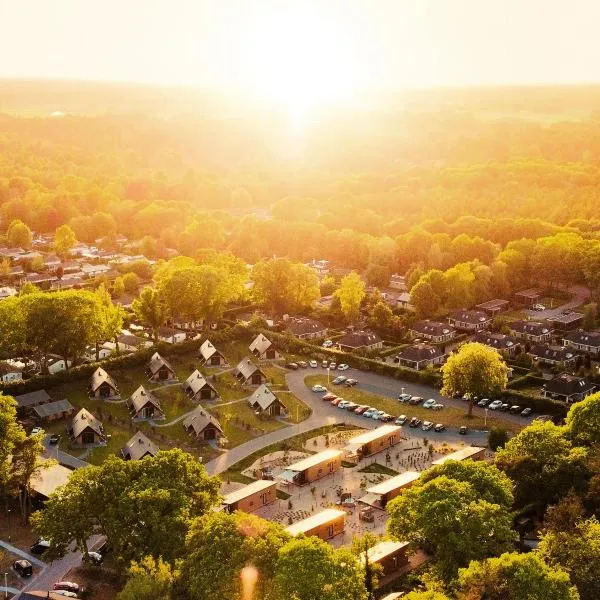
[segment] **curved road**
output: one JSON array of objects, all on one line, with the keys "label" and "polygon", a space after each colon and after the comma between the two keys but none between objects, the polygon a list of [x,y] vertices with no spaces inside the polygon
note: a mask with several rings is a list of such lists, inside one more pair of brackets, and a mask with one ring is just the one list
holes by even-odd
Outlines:
[{"label": "curved road", "polygon": [[557,317],[564,311],[571,311],[583,305],[590,297],[590,291],[586,286],[580,285],[573,285],[568,289],[571,296],[570,300],[559,306],[552,308],[548,308],[543,311],[525,310],[525,313],[529,315],[533,320],[543,320]]},{"label": "curved road", "polygon": [[[313,393],[304,382],[304,378],[310,375],[327,375],[327,370],[319,368],[315,369],[308,368],[286,373],[286,382],[290,391],[312,408],[312,415],[301,423],[280,429],[235,447],[205,464],[207,472],[212,475],[221,473],[251,454],[268,446],[327,425],[342,423],[354,425],[363,428],[373,429],[381,425],[381,423],[337,408],[321,400],[322,395]],[[408,392],[428,398],[442,399],[437,389],[423,385],[404,382],[383,375],[351,369],[343,374],[348,377],[353,377],[359,380],[358,388],[385,396],[396,398],[403,388]],[[436,435],[436,439],[451,442],[463,441],[483,445],[487,445],[487,433],[471,431],[467,439],[450,430]],[[463,401],[443,398],[443,403],[464,407]],[[504,414],[503,417],[516,419],[520,424],[527,424],[527,420],[517,416]],[[402,411],[400,402],[398,414]],[[482,410],[476,406],[475,410]]]}]

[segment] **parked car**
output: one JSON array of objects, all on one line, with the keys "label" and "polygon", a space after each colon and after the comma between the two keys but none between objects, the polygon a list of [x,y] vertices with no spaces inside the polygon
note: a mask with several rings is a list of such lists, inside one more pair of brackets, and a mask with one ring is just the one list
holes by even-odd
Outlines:
[{"label": "parked car", "polygon": [[542,311],[546,310],[546,307],[544,305],[537,303],[539,304],[534,304],[532,308],[536,311]]},{"label": "parked car", "polygon": [[490,399],[486,398],[483,398],[477,402],[477,405],[481,407],[485,407],[490,403]]},{"label": "parked car", "polygon": [[499,409],[499,410],[504,412],[509,410],[510,406],[508,403],[502,403],[502,404]]},{"label": "parked car", "polygon": [[15,560],[12,565],[13,569],[22,577],[28,577],[32,576],[33,572],[33,567],[31,563],[27,560]]},{"label": "parked car", "polygon": [[513,414],[517,414],[517,413],[521,412],[521,407],[518,405],[514,405],[510,407],[509,412]]},{"label": "parked car", "polygon": [[436,403],[431,407],[433,411],[434,410],[440,410],[444,408],[444,405],[440,403]]},{"label": "parked car", "polygon": [[395,418],[394,416],[387,413],[383,413],[385,414],[381,416],[379,420],[380,420],[384,422],[390,422],[395,420]]},{"label": "parked car", "polygon": [[462,400],[468,402],[471,398],[470,394],[465,394],[462,396]]},{"label": "parked car", "polygon": [[307,362],[303,361],[300,361],[297,363],[300,368],[307,368]]},{"label": "parked car", "polygon": [[338,385],[339,385],[345,382],[346,381],[346,377],[342,376],[338,376],[333,380],[333,384]]},{"label": "parked car", "polygon": [[355,403],[351,402],[345,407],[347,409],[345,410],[351,411],[353,412],[359,405]]},{"label": "parked car", "polygon": [[371,418],[375,420],[381,420],[381,416],[382,417],[386,414],[385,411],[379,410],[377,410],[377,412],[373,414]]},{"label": "parked car", "polygon": [[345,385],[348,387],[350,387],[355,386],[358,382],[358,380],[351,378],[350,378],[345,381]]},{"label": "parked car", "polygon": [[[91,551],[87,553],[87,561],[91,564],[98,566],[102,565],[104,559],[102,555],[97,552]],[[82,562],[86,562],[86,555],[85,552],[82,556]]]},{"label": "parked car", "polygon": [[322,345],[323,348],[331,348],[333,345],[333,341],[331,340],[325,340]]},{"label": "parked car", "polygon": [[330,362],[329,365],[329,369],[331,370],[335,370],[337,365],[335,362]]},{"label": "parked car", "polygon": [[363,411],[362,416],[368,418],[372,418],[372,415],[380,411],[377,410],[379,409],[373,408],[368,408],[364,413]]},{"label": "parked car", "polygon": [[440,423],[439,423],[435,425],[434,430],[436,432],[443,432],[446,428],[444,424]]},{"label": "parked car", "polygon": [[31,435],[35,435],[41,433],[43,433],[43,428],[36,426],[31,431]]},{"label": "parked car", "polygon": [[77,593],[71,591],[65,590],[55,590],[54,593],[58,595],[70,598],[78,598],[78,597]]},{"label": "parked car", "polygon": [[343,363],[339,365],[338,365],[337,369],[341,371],[344,371],[349,369],[350,368],[348,364],[344,363]]},{"label": "parked car", "polygon": [[533,411],[531,408],[527,407],[523,409],[520,414],[524,417],[530,416],[533,412]]},{"label": "parked car", "polygon": [[433,407],[436,403],[436,400],[434,399],[427,399],[423,404],[423,408],[429,409]]},{"label": "parked car", "polygon": [[491,410],[497,410],[501,407],[503,403],[499,400],[496,400],[490,403],[488,408]]},{"label": "parked car", "polygon": [[403,425],[405,424],[407,420],[407,416],[402,414],[395,420],[395,424],[398,425]]},{"label": "parked car", "polygon": [[468,433],[468,427],[463,425],[459,429],[459,434],[462,435],[467,435]]},{"label": "parked car", "polygon": [[316,360],[310,360],[309,362],[309,366],[312,368],[317,368],[318,366],[318,364]]},{"label": "parked car", "polygon": [[423,398],[419,396],[411,396],[413,397],[409,400],[409,404],[413,405],[417,405],[420,404],[423,400]]},{"label": "parked car", "polygon": [[324,386],[319,384],[315,384],[312,388],[312,391],[316,393],[323,393],[329,391]]},{"label": "parked car", "polygon": [[350,402],[345,400],[341,400],[337,405],[337,408],[340,409],[345,409],[348,405],[352,404]]},{"label": "parked car", "polygon": [[326,360],[323,360],[321,364],[321,367],[325,369],[328,368],[329,364],[330,363]]},{"label": "parked car", "polygon": [[80,587],[78,583],[67,581],[60,581],[53,584],[53,589],[57,591],[66,591],[71,592],[75,594],[78,594],[80,590]]},{"label": "parked car", "polygon": [[397,399],[401,402],[408,402],[411,400],[412,396],[412,395],[407,393],[403,393],[399,395]]},{"label": "parked car", "polygon": [[420,419],[416,417],[412,417],[409,423],[409,427],[414,428],[418,427],[421,423],[421,421]]},{"label": "parked car", "polygon": [[49,442],[51,445],[55,445],[58,444],[61,438],[61,435],[59,434],[52,434],[49,438]]},{"label": "parked car", "polygon": [[42,539],[38,539],[30,548],[30,552],[33,554],[38,555],[42,554],[49,549],[51,545],[49,541]]},{"label": "parked car", "polygon": [[355,414],[357,414],[362,415],[365,411],[369,409],[370,407],[366,405],[360,405],[354,410]]},{"label": "parked car", "polygon": [[328,392],[322,396],[322,400],[329,401],[333,400],[338,397],[337,396],[337,395],[331,392]]},{"label": "parked car", "polygon": [[298,370],[299,367],[297,363],[293,362],[292,362],[285,364],[286,368],[293,370]]},{"label": "parked car", "polygon": [[341,397],[337,397],[331,401],[331,405],[336,407],[338,406],[340,402],[344,401],[345,400]]},{"label": "parked car", "polygon": [[432,422],[428,421],[424,421],[422,425],[422,430],[425,431],[431,430],[434,426],[434,425]]}]

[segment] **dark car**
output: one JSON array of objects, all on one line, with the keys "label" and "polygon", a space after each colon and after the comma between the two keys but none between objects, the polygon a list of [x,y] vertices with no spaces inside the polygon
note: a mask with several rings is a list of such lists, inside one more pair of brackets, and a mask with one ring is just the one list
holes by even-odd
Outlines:
[{"label": "dark car", "polygon": [[466,426],[461,426],[459,429],[459,434],[462,435],[467,435],[468,431],[468,427]]},{"label": "dark car", "polygon": [[50,542],[46,540],[40,539],[29,548],[31,553],[36,555],[40,555],[50,548]]},{"label": "dark car", "polygon": [[358,382],[356,379],[350,378],[343,383],[348,387],[351,387],[356,385]]},{"label": "dark car", "polygon": [[504,412],[509,410],[510,409],[510,405],[508,403],[504,403],[500,406],[499,410]]},{"label": "dark car", "polygon": [[401,415],[395,420],[395,424],[398,425],[403,425],[406,423],[407,419],[406,415]]},{"label": "dark car", "polygon": [[409,427],[414,428],[415,428],[421,425],[421,419],[420,419],[416,417],[412,417],[409,423]]},{"label": "dark car", "polygon": [[527,407],[523,409],[520,414],[525,417],[529,416],[531,415],[533,411],[531,408]]},{"label": "dark car", "polygon": [[409,404],[412,405],[417,405],[423,402],[423,398],[419,396],[414,396],[409,400]]},{"label": "dark car", "polygon": [[60,434],[54,434],[49,437],[49,442],[51,445],[55,445],[58,444],[61,438]]},{"label": "dark car", "polygon": [[28,577],[32,576],[33,572],[33,568],[31,563],[27,560],[17,560],[13,562],[13,569],[22,577]]},{"label": "dark car", "polygon": [[286,368],[293,370],[298,370],[298,364],[293,362],[292,362],[285,364]]},{"label": "dark car", "polygon": [[396,417],[387,413],[383,415],[379,420],[383,422],[389,422],[394,421]]},{"label": "dark car", "polygon": [[305,361],[300,361],[297,363],[300,368],[307,368],[308,366],[307,362]]},{"label": "dark car", "polygon": [[509,412],[513,414],[515,414],[521,412],[521,407],[518,405],[514,405],[510,407]]}]

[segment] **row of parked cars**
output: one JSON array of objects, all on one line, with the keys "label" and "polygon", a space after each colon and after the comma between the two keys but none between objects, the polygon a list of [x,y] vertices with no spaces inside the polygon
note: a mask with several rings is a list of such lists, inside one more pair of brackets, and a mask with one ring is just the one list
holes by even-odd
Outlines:
[{"label": "row of parked cars", "polygon": [[[474,398],[473,401],[477,406],[487,408],[494,411],[508,412],[512,414],[519,414],[524,417],[528,417],[534,412],[530,407],[522,408],[518,405],[510,405],[509,403],[505,403],[500,400],[491,400],[487,398]],[[469,396],[464,395],[462,400],[469,401]]]},{"label": "row of parked cars", "polygon": [[[308,362],[304,361],[292,362],[285,364],[286,368],[293,370],[297,370],[300,368],[318,368],[319,364],[318,361],[313,359]],[[344,371],[350,368],[348,364],[344,363],[338,364],[334,362],[330,362],[324,359],[320,364],[321,367],[325,369],[334,370]]]}]

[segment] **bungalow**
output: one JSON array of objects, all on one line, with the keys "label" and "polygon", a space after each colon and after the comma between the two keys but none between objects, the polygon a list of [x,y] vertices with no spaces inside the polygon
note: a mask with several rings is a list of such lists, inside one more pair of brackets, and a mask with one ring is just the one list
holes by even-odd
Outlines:
[{"label": "bungalow", "polygon": [[223,435],[223,431],[217,419],[200,407],[195,410],[183,420],[183,427],[188,433],[192,433],[195,437],[206,441],[213,440],[219,440]]},{"label": "bungalow", "polygon": [[8,258],[12,260],[16,259],[25,252],[22,248],[15,247],[13,248],[0,248],[0,257],[4,258]]},{"label": "bungalow", "polygon": [[236,367],[234,371],[234,376],[241,382],[246,385],[260,385],[267,382],[267,376],[256,365],[246,358],[241,361]]},{"label": "bungalow", "polygon": [[100,276],[106,274],[110,271],[110,266],[105,264],[83,264],[81,268],[82,271],[87,277],[92,278]]},{"label": "bungalow", "polygon": [[556,330],[566,331],[576,329],[582,325],[584,317],[583,313],[575,312],[569,312],[567,313],[548,318],[548,324],[552,326]]},{"label": "bungalow", "polygon": [[512,335],[518,339],[522,339],[538,343],[549,341],[551,337],[551,329],[546,325],[537,321],[514,321],[508,325]]},{"label": "bungalow", "polygon": [[130,439],[121,450],[121,455],[124,460],[140,460],[148,456],[153,457],[159,452],[160,448],[143,433],[139,431],[130,438]]},{"label": "bungalow", "polygon": [[275,348],[271,341],[261,333],[253,340],[249,347],[250,352],[260,360],[277,360],[282,358]]},{"label": "bungalow", "polygon": [[141,384],[131,395],[127,402],[127,406],[130,411],[132,420],[136,421],[143,420],[161,420],[165,419],[165,415],[162,409],[159,401],[153,393],[146,390]]},{"label": "bungalow", "polygon": [[420,477],[420,473],[413,471],[408,471],[370,487],[366,489],[366,495],[359,499],[360,502],[380,509],[384,509],[389,501],[401,494],[404,490],[409,488]]},{"label": "bungalow", "polygon": [[237,510],[250,513],[275,502],[277,498],[277,482],[270,480],[257,480],[225,496],[222,503],[226,512],[231,513]]},{"label": "bungalow", "polygon": [[369,549],[367,553],[363,553],[360,558],[363,565],[368,559],[369,565],[378,565],[380,569],[378,580],[378,588],[388,584],[402,573],[409,564],[408,554],[407,554],[409,542],[386,540],[378,543]]},{"label": "bungalow", "polygon": [[84,408],[83,408],[74,416],[69,433],[73,445],[100,445],[106,443],[106,438],[102,424],[97,418]]},{"label": "bungalow", "polygon": [[199,351],[201,363],[202,365],[211,366],[218,366],[223,367],[228,366],[228,362],[221,352],[213,345],[211,341],[207,339],[202,344]]},{"label": "bungalow", "polygon": [[70,260],[72,261],[64,261],[60,263],[60,267],[61,267],[64,274],[72,274],[80,272],[80,266],[78,261]]},{"label": "bungalow", "polygon": [[146,338],[144,338],[130,334],[122,334],[117,337],[117,342],[119,350],[127,352],[135,352],[142,349],[152,346],[152,341]]},{"label": "bungalow", "polygon": [[395,358],[395,362],[398,362],[400,365],[418,370],[431,366],[441,364],[446,360],[447,354],[438,346],[433,346],[426,344],[420,343],[404,348]]},{"label": "bungalow", "polygon": [[542,296],[541,292],[535,288],[528,288],[530,289],[523,290],[514,294],[515,301],[520,305],[530,307],[539,302],[539,301]]},{"label": "bungalow", "polygon": [[275,394],[263,383],[248,399],[248,402],[251,408],[261,413],[265,413],[271,416],[279,416],[287,413],[287,408]]},{"label": "bungalow", "polygon": [[589,332],[580,329],[563,335],[563,345],[582,352],[586,352],[595,357],[600,356],[600,331],[595,331]]},{"label": "bungalow", "polygon": [[[32,476],[30,482],[30,486],[33,498],[41,502],[45,502],[57,489],[67,483],[73,471],[62,465],[58,464],[54,464],[48,467],[37,469]],[[46,461],[47,459],[42,458],[41,461]]]},{"label": "bungalow", "polygon": [[161,381],[177,381],[177,376],[175,371],[171,366],[158,352],[155,352],[151,358],[146,369],[146,373],[150,381],[158,382]]},{"label": "bungalow", "polygon": [[350,352],[357,350],[371,350],[383,348],[383,340],[375,333],[367,331],[350,331],[343,336],[338,342],[340,350]]},{"label": "bungalow", "polygon": [[41,421],[52,421],[66,418],[72,415],[75,409],[67,399],[57,401],[32,407],[33,411]]},{"label": "bungalow", "polygon": [[186,333],[175,329],[170,327],[159,327],[157,331],[158,337],[159,340],[165,342],[165,343],[176,344],[184,342],[186,338]]},{"label": "bungalow", "polygon": [[61,265],[61,261],[59,257],[55,255],[48,255],[43,259],[43,263],[47,270],[55,270]]},{"label": "bungalow", "polygon": [[485,456],[486,448],[477,446],[467,446],[454,452],[447,454],[432,462],[432,465],[441,465],[450,460],[459,461],[470,459],[471,460],[482,460]]},{"label": "bungalow", "polygon": [[92,375],[90,380],[89,391],[89,396],[95,398],[112,399],[116,399],[120,397],[117,385],[114,379],[102,368],[98,367]]},{"label": "bungalow", "polygon": [[492,317],[484,311],[478,310],[460,310],[451,314],[448,320],[451,325],[462,331],[472,332],[484,330],[488,329],[492,321]]},{"label": "bungalow", "polygon": [[36,406],[44,404],[50,403],[52,400],[48,393],[43,389],[16,396],[13,397],[17,403],[17,409],[31,409]]},{"label": "bungalow", "polygon": [[13,383],[18,382],[23,380],[23,374],[21,369],[15,367],[5,362],[0,362],[0,383],[4,384],[4,385]]},{"label": "bungalow", "polygon": [[494,333],[487,331],[483,331],[473,335],[473,341],[483,344],[492,348],[503,354],[514,355],[518,344],[516,339],[507,335],[499,333]]},{"label": "bungalow", "polygon": [[54,355],[48,355],[46,359],[45,364],[42,360],[42,370],[44,370],[44,365],[48,373],[52,375],[66,370],[70,367],[72,363],[68,360],[66,361],[62,358],[58,356]]},{"label": "bungalow", "polygon": [[416,307],[412,304],[411,293],[404,291],[399,294],[396,301],[396,308],[403,309],[412,312],[416,312]]},{"label": "bungalow", "polygon": [[402,291],[407,291],[407,285],[405,276],[395,273],[391,275],[389,285],[390,288],[395,289]]},{"label": "bungalow", "polygon": [[76,288],[80,288],[84,285],[84,281],[82,278],[75,276],[69,276],[53,282],[52,283],[49,290],[53,291],[57,291],[71,289]]},{"label": "bungalow", "polygon": [[98,347],[91,345],[86,347],[85,352],[81,358],[87,362],[96,362],[108,358],[113,352],[113,348],[109,343],[105,343]]},{"label": "bungalow", "polygon": [[529,351],[529,354],[534,360],[547,365],[564,365],[565,367],[574,365],[576,360],[574,352],[564,347],[555,347],[544,344],[534,344]]},{"label": "bungalow", "polygon": [[344,532],[345,526],[345,522],[346,512],[341,510],[329,508],[322,511],[312,516],[302,520],[287,527],[286,530],[290,535],[295,536],[302,534],[306,536],[316,536],[326,541]]},{"label": "bungalow", "polygon": [[314,259],[305,265],[312,268],[319,278],[321,279],[326,276],[329,272],[329,261],[324,259],[319,260]]},{"label": "bungalow", "polygon": [[328,449],[308,457],[288,466],[279,476],[280,480],[300,486],[308,484],[334,473],[340,469],[343,457],[343,451],[334,449]]},{"label": "bungalow", "polygon": [[55,276],[50,274],[30,273],[25,276],[26,283],[27,282],[35,285],[43,290],[46,290],[50,289],[51,285],[59,279]]},{"label": "bungalow", "polygon": [[327,336],[327,328],[320,323],[310,318],[293,318],[288,320],[286,327],[287,332],[288,332],[299,339],[310,339],[323,338]]},{"label": "bungalow", "polygon": [[211,384],[207,382],[203,375],[196,369],[187,379],[183,385],[183,389],[190,399],[196,401],[217,399],[219,395],[216,389]]},{"label": "bungalow", "polygon": [[566,373],[562,373],[545,384],[542,389],[542,396],[549,397],[555,399],[559,399],[569,403],[575,402],[583,399],[595,391],[596,385],[584,379],[570,375]]},{"label": "bungalow", "polygon": [[424,320],[415,322],[410,328],[409,330],[412,336],[416,338],[422,338],[435,343],[444,343],[448,342],[454,338],[456,334],[456,330],[448,325],[437,321]]},{"label": "bungalow", "polygon": [[487,313],[490,317],[494,317],[500,313],[506,311],[509,306],[509,301],[502,299],[494,299],[483,303],[476,305],[475,309],[476,308]]},{"label": "bungalow", "polygon": [[403,439],[401,435],[402,427],[388,424],[351,438],[344,450],[348,458],[355,458],[358,460],[389,449],[399,443]]}]

